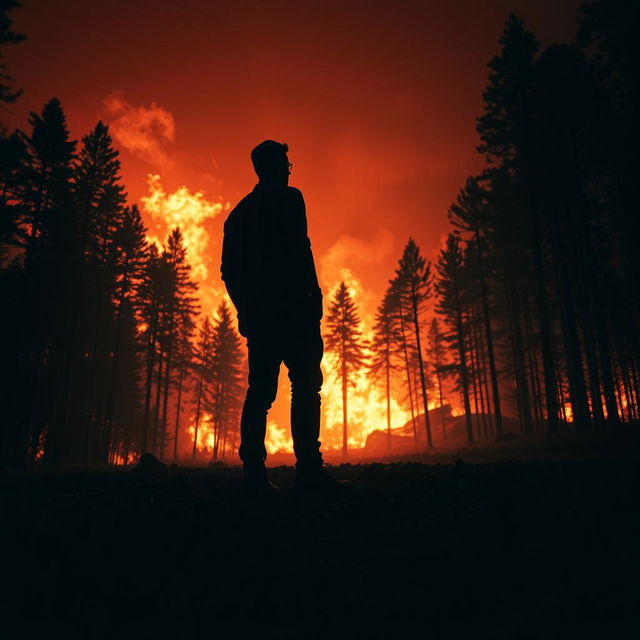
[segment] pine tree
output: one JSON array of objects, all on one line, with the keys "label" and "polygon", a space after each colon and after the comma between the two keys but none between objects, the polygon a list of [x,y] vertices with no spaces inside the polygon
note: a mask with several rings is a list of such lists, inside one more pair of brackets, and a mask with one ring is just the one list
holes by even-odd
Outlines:
[{"label": "pine tree", "polygon": [[443,398],[443,373],[447,364],[447,351],[444,343],[444,339],[440,329],[438,319],[434,317],[431,323],[428,335],[428,353],[431,365],[431,372],[436,378],[438,387],[438,391],[443,443],[446,438],[446,431],[443,407],[444,403]]},{"label": "pine tree", "polygon": [[198,333],[198,337],[194,352],[193,370],[195,375],[194,390],[195,419],[194,430],[192,456],[193,461],[196,457],[197,441],[201,418],[205,407],[212,403],[209,399],[211,394],[210,388],[212,383],[212,351],[213,341],[211,324],[206,316],[202,321]]},{"label": "pine tree", "polygon": [[489,362],[496,431],[496,436],[499,440],[503,435],[502,414],[498,382],[498,377],[494,350],[488,290],[486,257],[489,250],[486,240],[486,233],[489,221],[488,207],[485,196],[476,178],[469,178],[464,189],[459,192],[456,202],[450,207],[448,215],[453,225],[463,232],[470,233],[474,248],[474,252],[477,259],[479,287],[481,297],[483,322]]},{"label": "pine tree", "polygon": [[500,168],[515,176],[520,188],[525,195],[522,201],[528,218],[530,230],[527,236],[531,238],[530,246],[532,257],[544,373],[548,430],[553,433],[558,427],[558,404],[556,394],[556,379],[552,325],[548,305],[543,250],[542,223],[540,207],[536,194],[537,182],[535,147],[535,130],[533,126],[531,96],[534,73],[534,64],[539,45],[534,35],[527,31],[521,19],[512,14],[506,22],[504,32],[500,41],[501,53],[490,61],[489,85],[483,95],[485,106],[484,114],[477,120],[477,130],[483,142],[478,149],[490,163],[499,163]]},{"label": "pine tree", "polygon": [[[168,404],[173,366],[173,356],[176,342],[179,336],[185,333],[190,336],[194,327],[194,317],[198,311],[195,295],[198,286],[191,280],[191,269],[186,257],[186,253],[181,232],[176,228],[170,234],[162,257],[164,265],[165,281],[161,318],[160,348],[164,356],[163,378],[159,377],[158,384],[163,386],[162,392],[162,416],[161,420],[160,457],[163,459],[168,426]],[[156,419],[159,420],[160,406],[156,405]]]},{"label": "pine tree", "polygon": [[84,406],[78,417],[78,427],[82,434],[81,458],[83,462],[104,462],[108,451],[103,409],[105,402],[101,395],[109,375],[108,361],[113,322],[113,290],[115,286],[115,234],[122,224],[126,194],[120,182],[120,162],[106,125],[99,121],[93,130],[82,139],[83,144],[76,163],[74,179],[76,205],[82,217],[80,235],[83,266],[79,294],[72,323],[79,328],[80,354],[90,353],[88,361],[81,355],[78,362],[79,378],[83,382],[79,391],[84,400]]},{"label": "pine tree", "polygon": [[387,449],[391,452],[391,380],[392,374],[398,367],[395,361],[397,354],[396,350],[400,337],[397,309],[398,305],[398,298],[393,288],[389,286],[377,311],[373,330],[374,336],[371,345],[372,357],[368,366],[374,380],[378,380],[383,377],[385,388],[387,411]]},{"label": "pine tree", "polygon": [[[114,265],[115,284],[113,294],[115,322],[111,351],[111,364],[106,396],[106,432],[112,452],[121,449],[118,432],[122,435],[126,442],[125,449],[129,447],[137,435],[128,430],[123,430],[125,423],[124,415],[119,415],[123,410],[127,415],[134,411],[138,413],[139,392],[138,387],[139,364],[137,356],[141,346],[137,334],[137,294],[143,283],[146,263],[148,256],[148,246],[146,240],[146,230],[137,205],[125,208],[121,227],[116,230],[114,237],[115,256]],[[121,396],[121,379],[126,379],[133,388],[127,395],[135,407],[128,407]]]},{"label": "pine tree", "polygon": [[232,415],[242,401],[244,387],[243,380],[244,376],[242,340],[234,327],[229,307],[224,301],[217,309],[217,318],[212,328],[210,370],[213,393],[209,408],[213,417],[214,436],[213,459],[223,457],[226,444],[227,433]]},{"label": "pine tree", "polygon": [[443,318],[449,329],[446,339],[457,353],[457,365],[460,388],[462,392],[468,441],[471,445],[474,441],[471,419],[471,412],[469,390],[469,374],[467,360],[467,343],[464,310],[462,273],[463,265],[463,255],[459,245],[459,241],[454,234],[449,234],[445,248],[440,251],[439,259],[437,265],[438,278],[435,284],[435,288],[439,297],[436,310]]},{"label": "pine tree", "polygon": [[432,279],[430,270],[431,266],[421,255],[418,247],[411,237],[409,239],[404,250],[392,285],[399,295],[401,307],[406,311],[408,321],[413,328],[420,375],[420,384],[425,420],[426,439],[429,449],[433,448],[427,396],[427,381],[425,375],[421,339],[420,323],[427,304],[432,296]]},{"label": "pine tree", "polygon": [[367,360],[365,352],[366,345],[362,337],[359,316],[354,302],[344,282],[341,282],[330,304],[326,320],[327,326],[327,332],[325,337],[327,349],[333,352],[335,359],[335,368],[341,380],[342,388],[343,430],[343,438],[342,453],[345,458],[348,454],[348,386],[354,383],[353,375],[367,364]]},{"label": "pine tree", "polygon": [[142,322],[143,332],[141,337],[144,343],[145,361],[144,408],[143,413],[142,428],[140,436],[140,454],[148,451],[151,417],[151,411],[153,380],[154,372],[158,355],[158,338],[160,331],[160,319],[163,284],[162,280],[163,266],[163,261],[156,246],[152,244],[148,249],[141,282],[137,292],[137,308]]},{"label": "pine tree", "polygon": [[[12,199],[16,225],[11,235],[17,262],[14,275],[20,278],[20,295],[13,306],[10,296],[6,300],[7,310],[21,320],[10,333],[12,344],[7,345],[7,351],[17,358],[6,366],[15,372],[9,385],[7,403],[7,424],[16,424],[12,428],[13,436],[27,439],[32,461],[44,436],[43,426],[52,422],[51,408],[57,379],[52,367],[58,358],[59,315],[65,311],[61,303],[66,285],[63,254],[60,240],[69,203],[71,169],[76,142],[70,140],[65,117],[59,100],[53,99],[44,105],[41,114],[31,113],[29,120],[32,128],[28,135],[18,131],[14,139],[20,146],[19,163],[12,178],[11,193],[4,193]],[[26,455],[22,444],[16,443],[15,453],[21,450],[20,457]]]}]

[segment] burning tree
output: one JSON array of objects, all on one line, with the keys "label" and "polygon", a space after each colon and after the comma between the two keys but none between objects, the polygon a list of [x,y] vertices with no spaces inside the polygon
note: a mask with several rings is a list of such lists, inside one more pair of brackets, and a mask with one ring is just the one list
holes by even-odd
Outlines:
[{"label": "burning tree", "polygon": [[344,456],[348,456],[347,431],[348,420],[347,393],[348,386],[353,384],[353,374],[365,366],[367,361],[365,351],[367,345],[362,338],[359,316],[354,302],[343,280],[330,304],[326,320],[328,331],[325,337],[328,349],[334,353],[336,358],[335,369],[340,376],[342,387],[343,430],[343,440],[342,451]]},{"label": "burning tree", "polygon": [[430,271],[431,265],[421,256],[419,248],[413,239],[409,238],[396,271],[396,276],[391,283],[398,296],[400,303],[401,310],[413,330],[420,377],[420,384],[425,420],[425,425],[428,447],[433,448],[430,422],[428,410],[427,383],[422,352],[420,327],[421,317],[425,310],[427,302],[432,297],[432,279]]}]

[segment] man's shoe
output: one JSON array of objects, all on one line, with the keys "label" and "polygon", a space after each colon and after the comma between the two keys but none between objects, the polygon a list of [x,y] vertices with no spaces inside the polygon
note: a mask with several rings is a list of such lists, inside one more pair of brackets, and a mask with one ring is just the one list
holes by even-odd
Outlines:
[{"label": "man's shoe", "polygon": [[308,497],[332,500],[340,499],[348,496],[353,493],[353,486],[350,481],[336,480],[322,467],[310,469],[298,469],[295,482],[295,495],[298,497]]},{"label": "man's shoe", "polygon": [[253,500],[273,499],[278,495],[278,487],[269,481],[264,464],[244,464],[244,494],[246,499]]}]

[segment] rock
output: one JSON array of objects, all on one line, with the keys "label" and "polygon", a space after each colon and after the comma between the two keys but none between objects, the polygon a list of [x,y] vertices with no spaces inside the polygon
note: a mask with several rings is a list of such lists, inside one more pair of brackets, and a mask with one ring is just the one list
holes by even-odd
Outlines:
[{"label": "rock", "polygon": [[133,470],[134,472],[153,473],[166,472],[168,467],[153,455],[149,453],[144,453]]}]

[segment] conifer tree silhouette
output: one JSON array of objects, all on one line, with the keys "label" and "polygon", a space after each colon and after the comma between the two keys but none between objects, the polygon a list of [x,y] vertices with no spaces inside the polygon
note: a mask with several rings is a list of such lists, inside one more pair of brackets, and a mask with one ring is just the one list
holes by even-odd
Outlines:
[{"label": "conifer tree silhouette", "polygon": [[209,408],[213,417],[214,441],[212,456],[214,460],[224,456],[231,417],[238,417],[243,398],[244,385],[243,380],[244,369],[243,364],[244,359],[241,337],[234,328],[229,306],[224,302],[217,308],[217,318],[212,327],[210,367],[212,391]]},{"label": "conifer tree silhouette", "polygon": [[476,179],[469,178],[464,188],[459,192],[456,202],[450,206],[448,216],[454,227],[464,232],[470,233],[477,259],[477,278],[479,282],[485,338],[487,345],[493,400],[496,431],[496,436],[499,440],[503,436],[502,415],[496,361],[493,342],[493,333],[491,323],[487,277],[486,254],[488,250],[484,233],[487,225],[488,207],[485,196]]},{"label": "conifer tree silhouette", "polygon": [[421,255],[418,247],[413,239],[409,238],[401,257],[393,284],[400,298],[400,303],[414,332],[415,346],[420,378],[420,387],[425,420],[425,425],[427,445],[429,449],[433,448],[427,396],[427,383],[423,358],[421,334],[421,319],[427,304],[432,295],[432,278],[430,270],[431,266]]},{"label": "conifer tree silhouette", "polygon": [[444,343],[444,338],[441,332],[438,319],[434,317],[429,328],[428,339],[428,353],[433,375],[437,378],[438,394],[441,419],[442,437],[443,443],[446,439],[446,431],[444,414],[443,409],[444,402],[443,397],[443,373],[447,364],[447,352]]},{"label": "conifer tree silhouette", "polygon": [[371,345],[372,356],[369,362],[369,368],[374,380],[384,379],[387,414],[387,450],[391,451],[391,381],[393,373],[397,370],[398,366],[396,362],[398,343],[400,339],[397,310],[398,299],[393,287],[389,286],[377,310],[373,329],[374,335]]},{"label": "conifer tree silhouette", "polygon": [[478,149],[490,163],[498,163],[501,169],[516,175],[526,195],[523,201],[529,220],[538,319],[542,350],[548,430],[553,432],[558,430],[558,403],[556,393],[556,376],[552,330],[546,291],[546,278],[543,255],[542,229],[539,203],[535,194],[535,180],[531,102],[530,98],[534,74],[534,63],[539,44],[534,35],[525,29],[523,20],[512,14],[506,22],[503,35],[500,40],[501,52],[490,61],[489,85],[483,95],[485,105],[483,115],[477,120],[477,129],[482,142]]},{"label": "conifer tree silhouette", "polygon": [[342,446],[342,453],[345,458],[348,454],[348,386],[354,383],[353,374],[367,364],[366,350],[366,344],[362,337],[359,314],[352,298],[343,280],[338,287],[330,304],[326,320],[327,330],[325,337],[327,349],[335,354],[335,369],[340,377],[342,388],[343,431]]},{"label": "conifer tree silhouette", "polygon": [[194,392],[194,403],[195,409],[192,460],[195,460],[197,447],[198,435],[204,407],[211,404],[210,398],[211,394],[210,388],[212,383],[212,360],[213,338],[211,323],[206,316],[201,322],[198,332],[198,336],[194,351],[193,371],[195,375]]},{"label": "conifer tree silhouette", "polygon": [[439,259],[437,265],[438,278],[435,283],[435,288],[439,297],[436,308],[437,312],[442,316],[449,329],[446,339],[457,352],[457,362],[460,387],[463,399],[468,442],[473,444],[474,440],[471,418],[471,412],[469,390],[469,376],[467,360],[467,345],[465,321],[463,313],[464,306],[462,277],[463,261],[463,255],[459,245],[459,241],[453,234],[449,234],[445,248],[440,251]]}]

